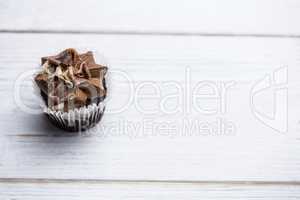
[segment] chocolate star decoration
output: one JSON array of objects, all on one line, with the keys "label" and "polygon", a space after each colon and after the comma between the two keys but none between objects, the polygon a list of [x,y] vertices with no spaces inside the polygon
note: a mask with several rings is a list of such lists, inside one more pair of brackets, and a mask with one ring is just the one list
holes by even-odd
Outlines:
[{"label": "chocolate star decoration", "polygon": [[69,48],[54,56],[42,57],[41,61],[43,70],[37,74],[35,78],[35,81],[40,89],[43,98],[48,107],[54,110],[62,110],[66,112],[75,108],[79,108],[94,103],[98,103],[106,97],[107,90],[105,82],[105,77],[108,67],[96,64],[92,51],[89,51],[80,55],[74,48]]}]

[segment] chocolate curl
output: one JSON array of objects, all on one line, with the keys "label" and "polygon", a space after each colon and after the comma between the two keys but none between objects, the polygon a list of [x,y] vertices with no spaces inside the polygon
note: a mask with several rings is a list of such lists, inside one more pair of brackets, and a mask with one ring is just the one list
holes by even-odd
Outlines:
[{"label": "chocolate curl", "polygon": [[43,74],[39,74],[35,77],[35,81],[40,89],[46,94],[48,93],[48,76],[46,74],[42,73]]},{"label": "chocolate curl", "polygon": [[81,54],[79,55],[80,59],[82,62],[86,62],[87,64],[87,66],[91,66],[95,64],[96,64],[95,60],[93,56],[93,53],[90,51],[86,52],[85,54]]},{"label": "chocolate curl", "polygon": [[71,81],[74,82],[75,78],[74,71],[72,66],[70,66],[68,70],[67,74]]},{"label": "chocolate curl", "polygon": [[91,78],[91,74],[87,67],[87,64],[84,62],[82,62],[78,70],[75,74],[77,76],[81,78],[87,78],[87,79]]},{"label": "chocolate curl", "polygon": [[75,49],[71,48],[70,48],[68,49],[67,49],[59,54],[57,59],[60,60],[61,60],[62,63],[66,65],[75,65],[80,59],[79,55]]},{"label": "chocolate curl", "polygon": [[80,59],[79,55],[75,49],[71,48],[69,48],[59,53],[58,55],[54,56],[42,57],[42,64],[43,64],[47,61],[49,61],[49,65],[50,64],[57,66],[61,64],[66,65],[75,65]]}]

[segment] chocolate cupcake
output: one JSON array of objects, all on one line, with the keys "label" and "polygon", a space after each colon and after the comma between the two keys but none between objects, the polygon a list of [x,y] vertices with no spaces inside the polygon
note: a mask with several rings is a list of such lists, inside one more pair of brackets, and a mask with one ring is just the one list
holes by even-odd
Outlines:
[{"label": "chocolate cupcake", "polygon": [[106,96],[107,92],[105,77],[107,71],[107,67],[102,65],[96,64],[93,53],[89,51],[80,55],[75,49],[69,48],[54,56],[42,57],[41,61],[42,69],[35,77],[35,81],[46,106],[44,112],[55,125],[63,129],[70,131],[78,131],[85,130],[93,126],[101,120],[105,107],[103,102]]}]

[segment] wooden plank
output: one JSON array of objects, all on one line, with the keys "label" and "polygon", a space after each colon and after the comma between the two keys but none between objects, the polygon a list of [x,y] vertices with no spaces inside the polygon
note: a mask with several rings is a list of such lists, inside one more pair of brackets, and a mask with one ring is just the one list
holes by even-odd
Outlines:
[{"label": "wooden plank", "polygon": [[[299,74],[299,40],[290,38],[276,39],[225,37],[176,37],[96,35],[14,34],[0,34],[0,54],[1,118],[0,122],[1,130],[0,178],[27,178],[136,180],[174,180],[253,181],[299,181],[300,158],[299,131]],[[83,46],[104,53],[110,64],[110,71],[123,70],[132,78],[129,83],[115,72],[111,72],[110,88],[111,94],[103,120],[97,128],[85,133],[85,137],[51,137],[51,134],[61,134],[39,115],[35,115],[24,112],[14,101],[14,83],[23,72],[38,68],[39,57],[70,46],[77,47]],[[174,114],[168,114],[157,108],[162,98],[174,91],[174,87],[163,85],[170,81],[177,81],[180,86],[192,86],[204,80],[217,86],[234,80],[235,85],[230,88],[225,102],[226,110],[222,112],[212,101],[202,101],[203,108],[216,109],[215,113],[198,112],[193,106],[190,112],[182,111],[191,104],[188,100],[179,104],[180,111]],[[251,88],[267,74],[276,75],[274,80],[284,80],[285,76],[278,76],[278,68],[283,69],[284,65],[288,67],[288,85],[282,84],[280,89],[288,89],[288,119],[280,118],[274,126],[269,127],[261,119],[254,115],[250,105]],[[184,121],[193,122],[197,120],[209,127],[214,127],[218,130],[225,130],[216,125],[219,119],[233,124],[234,132],[209,132],[200,129],[184,130]],[[153,85],[149,87],[142,88],[140,92],[153,94],[153,87],[159,87],[162,96],[151,102],[143,102],[134,94],[139,86],[146,81],[153,81]],[[272,88],[270,92],[260,96],[254,106],[265,112],[272,111],[274,94]],[[22,82],[21,96],[26,105],[36,104],[37,98],[34,94],[29,80]],[[122,112],[114,113],[110,111],[125,105],[124,100],[132,96],[137,98]],[[153,114],[140,113],[135,104],[138,100],[140,108],[157,111]],[[166,122],[176,126],[168,132],[160,125]],[[186,69],[191,71],[191,82],[186,82]],[[288,122],[287,131],[276,125]],[[176,101],[172,99],[166,109],[171,109]],[[132,84],[135,88],[131,93],[129,89]]]},{"label": "wooden plank", "polygon": [[16,31],[20,30],[77,31],[116,32],[163,33],[227,34],[297,35],[300,35],[300,29],[298,25],[300,2],[295,0],[267,0],[237,1],[233,0],[221,1],[214,0],[204,1],[196,1],[192,0],[180,1],[164,0],[166,1],[155,0],[147,2],[135,0],[130,1],[110,0],[90,0],[80,1],[75,3],[70,0],[64,0],[44,1],[32,0],[24,2],[14,1],[2,1],[0,5],[0,29]]},{"label": "wooden plank", "polygon": [[95,184],[83,183],[38,183],[0,183],[0,198],[4,200],[9,199],[19,200],[51,199],[62,200],[85,199],[89,200],[96,199],[162,199],[183,199],[181,198],[196,199],[202,198],[207,199],[225,199],[229,200],[236,199],[274,200],[289,199],[299,199],[300,197],[299,186],[287,185],[256,185],[206,184],[198,184],[166,183],[161,183],[157,184],[151,183],[99,183]]},{"label": "wooden plank", "polygon": [[36,137],[12,138],[5,142],[6,147],[1,157],[0,176],[7,178],[42,178],[65,179],[87,179],[100,180],[104,179],[115,180],[160,180],[183,181],[188,180],[231,181],[299,181],[299,161],[299,146],[297,142],[271,141],[267,144],[263,141],[250,140],[246,141],[234,138],[216,139],[201,137],[194,137],[177,139],[159,137],[154,139],[148,138],[117,139],[122,136],[115,136],[116,139],[103,139],[95,137],[88,138],[76,137],[61,138],[43,137]]}]

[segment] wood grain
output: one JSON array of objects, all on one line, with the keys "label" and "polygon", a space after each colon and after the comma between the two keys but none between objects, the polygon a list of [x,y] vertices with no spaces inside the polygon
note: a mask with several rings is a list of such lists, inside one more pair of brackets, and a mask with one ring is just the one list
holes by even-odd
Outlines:
[{"label": "wood grain", "polygon": [[171,183],[161,183],[157,184],[149,183],[125,183],[95,183],[91,184],[87,183],[42,183],[0,183],[0,198],[4,200],[12,199],[17,200],[33,200],[54,199],[58,200],[85,199],[90,200],[95,199],[99,200],[100,199],[180,199],[184,198],[193,199],[197,199],[201,198],[208,199],[224,199],[228,200],[237,199],[280,200],[284,199],[293,200],[300,198],[299,190],[299,186],[287,185],[289,186],[281,185],[277,186],[267,185],[257,185],[253,186],[249,185],[211,184],[193,184]]},{"label": "wood grain", "polygon": [[[299,40],[290,38],[280,39],[271,38],[205,37],[177,37],[97,35],[23,34],[0,34],[0,55],[1,117],[0,124],[2,132],[0,139],[0,178],[43,178],[58,179],[133,180],[196,181],[239,181],[298,182],[300,178],[299,114],[300,110],[298,78],[300,74],[299,69]],[[69,137],[51,126],[40,114],[35,115],[25,112],[14,100],[14,84],[20,75],[29,70],[37,69],[40,56],[51,54],[70,46],[92,49],[104,54],[110,66],[110,98],[107,103],[107,112],[99,126],[91,131],[75,137]],[[153,101],[140,102],[140,107],[157,111],[151,114],[142,113],[138,110],[134,100],[123,112],[111,113],[113,109],[121,107],[126,103],[126,99],[133,96],[140,84],[149,81],[160,88],[161,95],[164,96],[175,90],[163,84],[169,81],[176,81],[183,86],[191,86],[205,80],[217,84],[227,81],[234,81],[235,85],[229,90],[226,104],[226,112],[221,112],[218,108],[215,114],[198,113],[192,106],[190,113],[183,111],[190,103],[184,102],[178,107],[184,109],[172,114],[167,114],[156,107],[163,96]],[[288,131],[281,133],[265,125],[253,115],[249,106],[249,91],[256,82],[284,65],[288,67],[288,87],[288,99]],[[186,135],[186,131],[181,131],[182,123],[184,119],[213,123],[220,118],[232,122],[236,128],[233,134],[202,133],[197,129]],[[27,106],[36,107],[37,98],[33,91],[31,82],[28,78],[21,82],[21,100]],[[273,94],[271,89],[259,103],[259,108],[272,109]],[[178,126],[168,132],[163,129],[156,129],[156,125],[165,122]],[[130,76],[130,82],[111,71],[123,70]],[[185,69],[192,71],[191,82],[186,83]],[[210,101],[204,101],[200,104],[211,109],[215,104]],[[153,94],[153,87],[144,87],[140,92]],[[170,100],[169,110],[177,101]],[[146,120],[151,129],[144,129]],[[135,88],[130,91],[131,84]],[[33,72],[29,71],[30,77]]]},{"label": "wood grain", "polygon": [[[264,200],[300,199],[300,118],[299,46],[300,30],[298,25],[300,2],[295,0],[209,1],[187,1],[155,0],[151,1],[89,0],[84,1],[58,0],[31,0],[24,2],[13,0],[0,2],[0,200],[75,199],[254,199]],[[96,128],[80,134],[70,134],[55,128],[41,113],[39,96],[33,88],[32,76],[39,67],[40,56],[53,54],[67,47],[96,51],[98,62],[109,64],[109,95],[106,112],[102,121]],[[211,87],[200,87],[200,101],[193,102],[194,90],[201,82]],[[263,86],[254,100],[253,88]],[[149,95],[146,99],[140,97],[140,93]],[[229,86],[224,91],[224,84]],[[173,97],[166,100],[167,95]]]},{"label": "wood grain", "polygon": [[32,0],[24,2],[14,1],[1,1],[0,6],[0,29],[8,31],[66,31],[73,32],[124,33],[171,34],[208,34],[241,35],[300,36],[300,29],[298,25],[300,3],[296,0],[263,0],[241,1],[232,0],[222,1],[213,0],[207,1],[198,1],[192,0],[180,1],[166,0],[162,1],[158,0],[154,0],[150,2],[134,0],[127,1],[113,0],[92,0],[80,1],[75,3],[70,0],[50,0],[44,1]]}]

